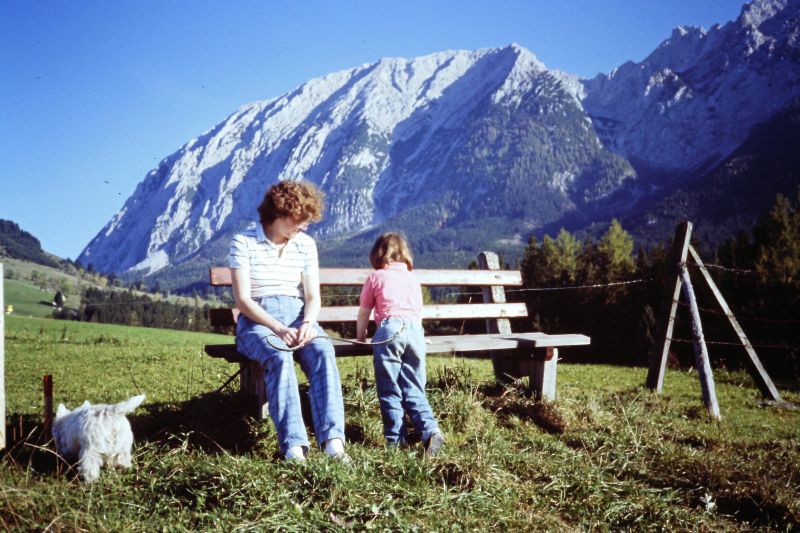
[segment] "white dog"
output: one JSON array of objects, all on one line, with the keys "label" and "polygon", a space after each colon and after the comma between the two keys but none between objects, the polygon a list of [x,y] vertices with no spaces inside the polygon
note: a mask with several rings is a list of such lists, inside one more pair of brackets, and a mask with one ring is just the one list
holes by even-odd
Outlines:
[{"label": "white dog", "polygon": [[71,411],[61,403],[58,407],[52,430],[57,452],[66,458],[79,460],[78,471],[85,482],[92,482],[98,479],[103,463],[113,467],[117,466],[127,468],[131,467],[131,448],[134,440],[130,424],[124,415],[134,410],[146,399],[143,394],[113,405],[102,404],[92,405],[87,401],[81,406]]}]

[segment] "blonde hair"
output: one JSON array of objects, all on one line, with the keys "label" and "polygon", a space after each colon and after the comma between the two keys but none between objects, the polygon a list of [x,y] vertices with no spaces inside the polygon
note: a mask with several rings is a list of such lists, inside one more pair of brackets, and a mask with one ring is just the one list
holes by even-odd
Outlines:
[{"label": "blonde hair", "polygon": [[324,195],[317,187],[307,181],[282,181],[271,186],[267,191],[258,209],[261,224],[270,224],[278,218],[289,217],[302,222],[318,222],[322,217]]},{"label": "blonde hair", "polygon": [[393,232],[382,233],[376,240],[369,255],[370,262],[373,268],[377,270],[382,268],[390,262],[404,262],[408,267],[409,271],[413,270],[413,258],[410,247],[406,239],[402,234]]}]

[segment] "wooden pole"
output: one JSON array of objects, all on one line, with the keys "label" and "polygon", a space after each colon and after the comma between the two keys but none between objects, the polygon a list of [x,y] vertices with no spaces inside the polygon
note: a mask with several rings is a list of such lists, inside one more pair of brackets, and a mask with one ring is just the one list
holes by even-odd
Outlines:
[{"label": "wooden pole", "polygon": [[768,375],[755,351],[744,332],[708,271],[699,255],[694,248],[690,246],[689,251],[692,258],[699,268],[700,272],[714,296],[717,302],[743,346],[748,356],[748,368],[763,396],[773,401],[782,402],[780,394]]},{"label": "wooden pole", "polygon": [[4,292],[4,277],[3,264],[0,262],[0,449],[6,448],[6,428],[5,397],[4,353],[4,346],[5,326],[4,319],[5,315]]},{"label": "wooden pole", "polygon": [[715,385],[707,348],[704,338],[699,310],[687,268],[684,263],[680,270],[683,292],[688,302],[692,321],[692,328],[693,344],[695,355],[695,365],[698,373],[701,386],[702,398],[709,415],[717,420],[721,420],[721,417],[715,391]]},{"label": "wooden pole", "polygon": [[668,262],[668,266],[664,278],[664,291],[655,334],[655,343],[650,355],[650,364],[646,380],[646,386],[660,394],[663,387],[663,382],[681,287],[681,280],[679,274],[679,267],[686,262],[692,227],[691,221],[684,221],[677,226],[676,232]]},{"label": "wooden pole", "polygon": [[44,434],[43,436],[46,441],[50,433],[53,417],[53,384],[52,375],[47,375],[43,376],[44,411],[44,426],[43,430]]}]

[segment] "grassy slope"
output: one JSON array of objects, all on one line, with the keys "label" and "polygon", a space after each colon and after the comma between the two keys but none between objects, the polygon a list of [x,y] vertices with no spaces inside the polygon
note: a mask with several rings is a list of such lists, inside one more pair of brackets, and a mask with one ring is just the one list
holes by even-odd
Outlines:
[{"label": "grassy slope", "polygon": [[[51,304],[46,302],[52,302],[55,293],[42,290],[27,283],[17,280],[7,280],[3,280],[4,286],[4,308],[9,305],[13,305],[13,314],[17,316],[45,317],[52,316],[53,308]],[[79,303],[77,298],[68,298],[68,305]]]},{"label": "grassy slope", "polygon": [[[25,261],[4,257],[0,259],[3,264],[6,277],[9,270],[15,271],[16,279],[4,279],[4,307],[9,304],[13,305],[13,316],[42,317],[48,317],[52,316],[53,309],[50,303],[46,304],[42,302],[52,302],[58,289],[54,288],[42,290],[30,281],[32,271],[38,271],[50,280],[51,287],[56,287],[61,280],[68,280],[73,285],[72,294],[67,295],[66,306],[75,309],[79,308],[81,301],[81,291],[86,288],[100,286],[93,282],[57,269]],[[167,301],[182,305],[197,305],[194,298],[169,295]],[[139,292],[134,293],[144,295],[154,300],[164,299],[161,295]],[[108,288],[108,290],[128,290],[120,289]],[[201,305],[208,302],[200,300]]]},{"label": "grassy slope", "polygon": [[[669,371],[661,398],[643,391],[644,369],[567,365],[559,367],[559,400],[554,404],[537,405],[515,391],[494,388],[488,361],[431,357],[429,361],[429,397],[449,440],[444,454],[430,462],[419,457],[419,449],[390,453],[381,448],[381,427],[369,358],[341,360],[352,467],[330,462],[315,451],[306,465],[288,465],[278,460],[272,425],[244,419],[234,393],[213,393],[233,369],[202,355],[202,344],[222,340],[220,336],[8,317],[6,342],[7,410],[11,424],[34,436],[17,443],[3,459],[0,477],[0,529],[39,530],[49,525],[61,530],[215,530],[285,527],[289,529],[347,528],[434,529],[535,529],[733,530],[770,525],[782,530],[800,525],[800,412],[760,407],[758,392],[743,374],[717,373],[719,399],[724,419],[720,425],[708,422],[699,401],[699,389],[694,372]],[[56,402],[117,401],[139,392],[148,394],[147,402],[131,418],[137,440],[135,469],[119,474],[107,473],[93,486],[80,485],[46,448],[34,448],[35,427],[41,422],[41,375],[53,374]],[[784,391],[785,398],[800,403],[800,393]],[[706,511],[706,493],[715,501],[715,509]]]},{"label": "grassy slope", "polygon": [[[52,301],[58,289],[54,288],[46,290],[42,290],[30,281],[31,272],[37,271],[51,281],[50,286],[57,286],[60,281],[65,280],[73,284],[73,294],[68,295],[66,299],[66,306],[76,308],[80,305],[80,291],[82,287],[94,286],[94,284],[52,267],[6,257],[0,258],[3,264],[5,277],[4,282],[4,306],[12,303],[15,316],[47,317],[52,315],[52,306],[40,303]],[[17,279],[8,279],[8,271],[13,271]]]}]

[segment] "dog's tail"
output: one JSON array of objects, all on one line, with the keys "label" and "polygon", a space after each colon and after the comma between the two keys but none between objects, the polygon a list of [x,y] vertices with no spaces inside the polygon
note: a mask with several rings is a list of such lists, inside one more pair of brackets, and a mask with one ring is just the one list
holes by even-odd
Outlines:
[{"label": "dog's tail", "polygon": [[112,407],[114,411],[120,414],[125,414],[131,412],[137,408],[145,399],[145,395],[138,395],[129,399],[114,405]]}]

